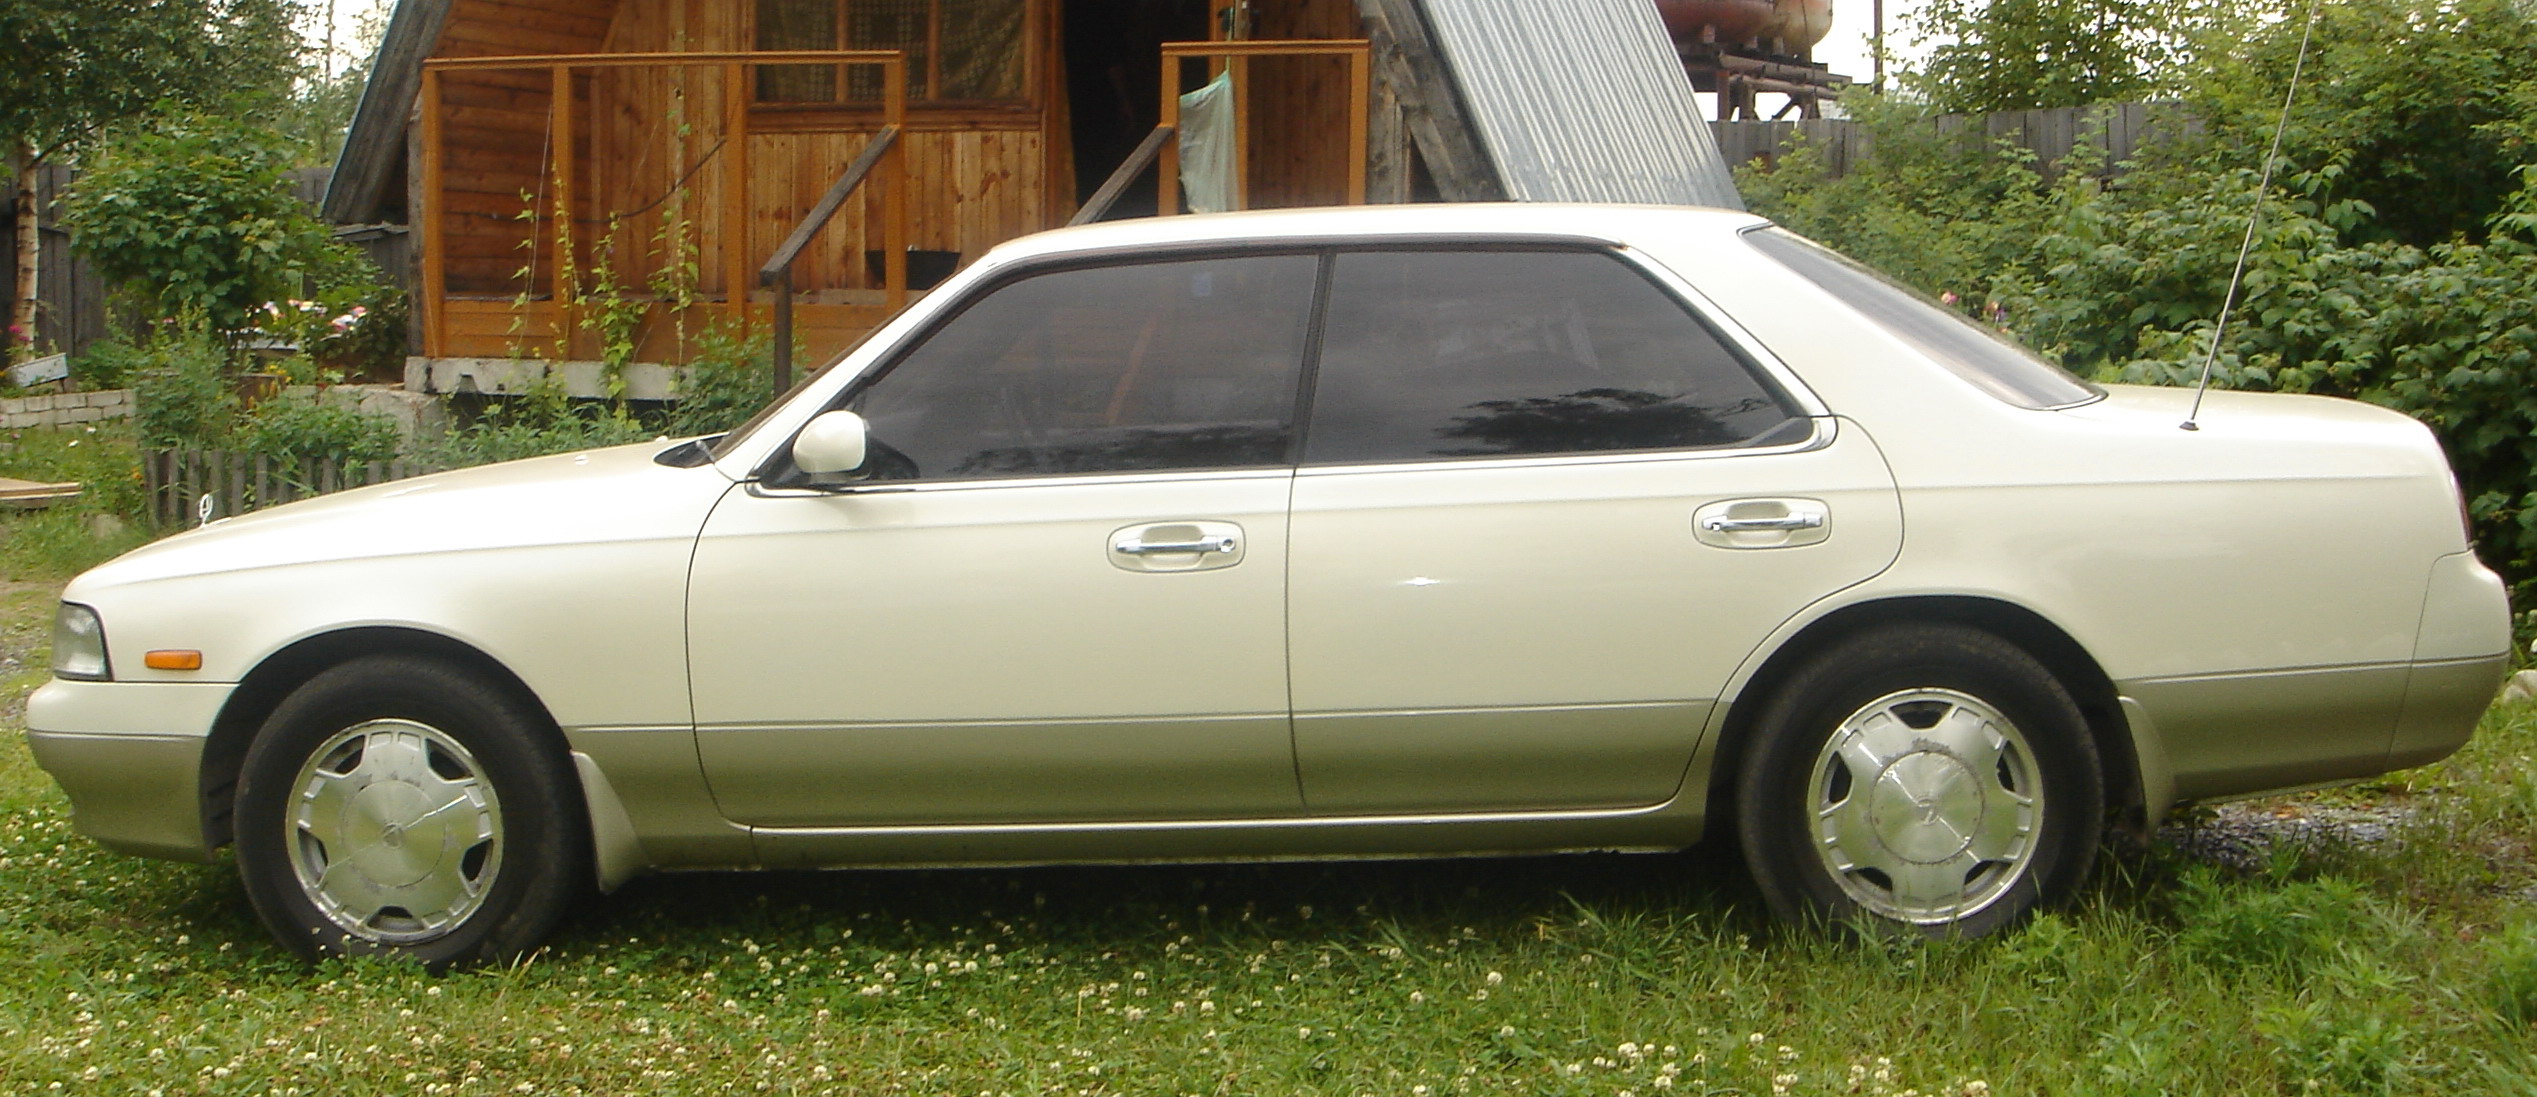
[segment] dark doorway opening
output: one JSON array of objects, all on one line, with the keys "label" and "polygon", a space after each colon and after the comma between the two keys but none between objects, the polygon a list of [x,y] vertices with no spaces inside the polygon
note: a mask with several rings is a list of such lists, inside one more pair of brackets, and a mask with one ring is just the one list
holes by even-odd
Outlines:
[{"label": "dark doorway opening", "polygon": [[[1066,66],[1078,206],[1090,198],[1160,121],[1161,43],[1209,40],[1208,0],[1067,0],[1064,25]],[[1104,220],[1154,215],[1158,189],[1154,169],[1148,168],[1112,207]]]}]

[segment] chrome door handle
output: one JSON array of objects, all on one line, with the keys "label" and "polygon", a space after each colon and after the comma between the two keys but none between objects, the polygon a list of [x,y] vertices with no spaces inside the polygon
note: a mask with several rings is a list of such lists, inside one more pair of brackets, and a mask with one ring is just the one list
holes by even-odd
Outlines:
[{"label": "chrome door handle", "polygon": [[1733,518],[1723,515],[1710,515],[1701,520],[1701,528],[1710,532],[1725,533],[1760,531],[1786,531],[1819,529],[1825,525],[1825,515],[1818,512],[1799,512],[1775,516],[1747,518]]},{"label": "chrome door handle", "polygon": [[1114,551],[1123,555],[1135,556],[1178,553],[1203,554],[1213,553],[1230,554],[1238,549],[1236,537],[1225,535],[1207,537],[1195,540],[1147,542],[1133,536],[1122,538],[1113,544]]}]

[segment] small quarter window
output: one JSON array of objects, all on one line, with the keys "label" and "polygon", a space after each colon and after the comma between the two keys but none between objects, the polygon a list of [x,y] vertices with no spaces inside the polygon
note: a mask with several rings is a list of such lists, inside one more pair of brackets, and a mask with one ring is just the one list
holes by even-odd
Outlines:
[{"label": "small quarter window", "polygon": [[1773,228],[1745,233],[1756,248],[1858,310],[1861,314],[1993,397],[2019,407],[2042,410],[2085,404],[2102,396],[2102,391],[2026,350],[2005,336],[1890,280],[1860,264],[1784,230]]},{"label": "small quarter window", "polygon": [[852,398],[848,405],[869,421],[877,478],[951,480],[1038,475],[1273,466],[1288,463],[1305,338],[1320,262],[1311,254],[1212,258],[1054,271],[1005,284],[952,319]]},{"label": "small quarter window", "polygon": [[1671,295],[1617,257],[1596,251],[1436,251],[1339,254],[1306,443],[1306,463],[1329,464],[1735,446],[1772,435],[1796,416],[1746,361]]}]

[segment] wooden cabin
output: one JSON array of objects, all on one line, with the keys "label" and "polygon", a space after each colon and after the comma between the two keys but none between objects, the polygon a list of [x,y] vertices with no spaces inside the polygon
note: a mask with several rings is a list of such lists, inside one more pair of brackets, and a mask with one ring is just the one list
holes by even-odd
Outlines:
[{"label": "wooden cabin", "polygon": [[[1154,131],[1179,93],[1231,67],[1241,88],[1242,204],[1248,208],[1494,196],[1470,175],[1468,137],[1435,139],[1411,73],[1386,22],[1403,0],[401,0],[326,203],[334,222],[408,226],[419,354],[429,360],[518,359],[683,363],[706,332],[772,324],[780,301],[767,265],[801,235],[785,300],[804,361],[821,362],[884,320],[905,300],[1005,239],[1069,223]],[[1154,213],[1167,163],[1114,187],[1113,216]],[[823,226],[814,216],[860,158],[870,169]]]}]

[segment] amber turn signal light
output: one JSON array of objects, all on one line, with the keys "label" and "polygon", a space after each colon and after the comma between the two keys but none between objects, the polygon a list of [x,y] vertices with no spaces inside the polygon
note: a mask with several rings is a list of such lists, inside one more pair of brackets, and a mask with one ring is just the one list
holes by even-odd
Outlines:
[{"label": "amber turn signal light", "polygon": [[202,652],[194,650],[155,650],[144,653],[144,665],[150,669],[191,671],[201,669],[203,663]]}]

